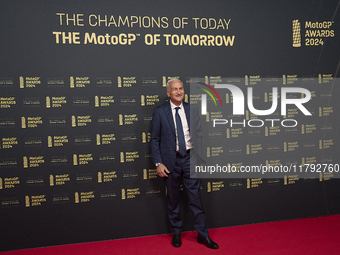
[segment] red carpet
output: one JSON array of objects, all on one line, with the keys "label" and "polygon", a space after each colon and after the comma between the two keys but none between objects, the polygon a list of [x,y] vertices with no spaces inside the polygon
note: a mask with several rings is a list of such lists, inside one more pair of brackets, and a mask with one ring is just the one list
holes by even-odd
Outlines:
[{"label": "red carpet", "polygon": [[182,233],[182,245],[179,249],[171,246],[171,235],[163,235],[107,241],[70,245],[6,252],[1,255],[70,255],[79,254],[83,255],[106,254],[142,255],[165,254],[183,254],[187,255],[192,254],[238,254],[243,255],[253,254],[257,255],[270,254],[284,255],[305,254],[311,255],[316,254],[323,254],[327,255],[336,254],[340,254],[340,215],[286,221],[258,224],[215,229],[209,231],[211,238],[219,244],[220,248],[216,250],[207,249],[204,245],[196,243],[196,232],[188,232]]}]

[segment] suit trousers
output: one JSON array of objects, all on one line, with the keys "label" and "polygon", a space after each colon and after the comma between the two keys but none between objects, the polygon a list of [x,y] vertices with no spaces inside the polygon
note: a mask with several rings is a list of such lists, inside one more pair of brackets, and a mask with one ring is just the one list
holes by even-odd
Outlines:
[{"label": "suit trousers", "polygon": [[167,191],[168,203],[167,207],[169,219],[172,226],[171,229],[174,234],[180,234],[182,229],[182,221],[179,216],[180,194],[180,181],[183,177],[183,183],[189,198],[189,205],[194,215],[195,220],[194,225],[195,228],[198,232],[199,236],[204,238],[208,236],[208,231],[206,227],[206,218],[205,213],[202,206],[201,200],[200,183],[200,179],[190,179],[190,151],[183,157],[177,155],[174,169],[168,176],[165,180]]}]

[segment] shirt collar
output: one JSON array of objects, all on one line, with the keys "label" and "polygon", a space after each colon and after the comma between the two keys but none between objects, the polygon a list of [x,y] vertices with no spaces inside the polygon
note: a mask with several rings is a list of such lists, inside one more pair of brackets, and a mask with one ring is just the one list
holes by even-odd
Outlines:
[{"label": "shirt collar", "polygon": [[182,103],[178,106],[177,106],[171,102],[171,99],[170,101],[170,105],[172,110],[173,110],[177,107],[180,107],[180,109],[183,109],[183,102],[180,102]]}]

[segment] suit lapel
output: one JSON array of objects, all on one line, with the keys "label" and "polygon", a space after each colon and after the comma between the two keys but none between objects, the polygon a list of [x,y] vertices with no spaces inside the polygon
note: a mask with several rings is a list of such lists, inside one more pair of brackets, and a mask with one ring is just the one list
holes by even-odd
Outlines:
[{"label": "suit lapel", "polygon": [[165,112],[166,119],[167,119],[169,124],[171,128],[174,133],[175,134],[176,134],[174,122],[171,108],[170,101],[165,105],[164,113]]},{"label": "suit lapel", "polygon": [[186,116],[189,129],[190,131],[190,105],[184,102],[183,103],[183,104]]}]

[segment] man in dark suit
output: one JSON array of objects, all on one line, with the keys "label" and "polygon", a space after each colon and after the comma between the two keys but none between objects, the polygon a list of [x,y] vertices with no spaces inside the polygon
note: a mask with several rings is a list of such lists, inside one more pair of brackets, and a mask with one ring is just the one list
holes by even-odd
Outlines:
[{"label": "man in dark suit", "polygon": [[194,214],[195,220],[194,226],[198,232],[197,241],[206,245],[208,248],[217,249],[218,245],[210,239],[206,225],[206,220],[205,213],[202,207],[200,192],[200,179],[196,178],[190,178],[190,160],[192,165],[199,161],[203,161],[202,150],[202,129],[199,115],[196,106],[190,110],[190,104],[183,102],[184,94],[184,87],[180,80],[174,79],[167,82],[167,94],[170,100],[154,109],[151,131],[151,148],[154,162],[157,168],[157,173],[160,177],[164,177],[167,189],[168,203],[168,214],[170,221],[173,234],[172,243],[173,247],[181,247],[181,236],[182,222],[179,216],[180,184],[180,179],[183,178],[183,183],[188,194],[190,203],[189,205]]}]

